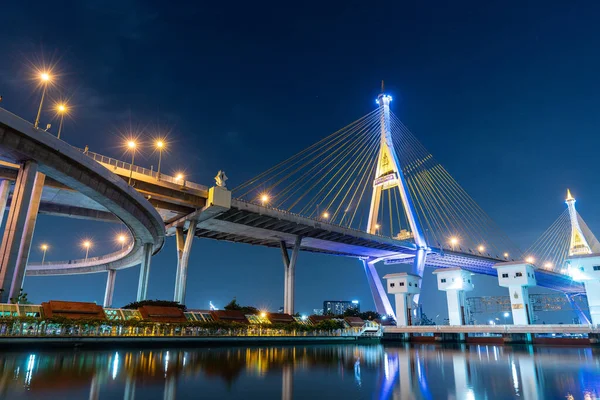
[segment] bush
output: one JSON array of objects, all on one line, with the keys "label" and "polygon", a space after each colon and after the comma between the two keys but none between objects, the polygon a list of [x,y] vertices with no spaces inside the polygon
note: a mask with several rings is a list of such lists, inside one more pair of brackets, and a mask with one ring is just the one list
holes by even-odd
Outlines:
[{"label": "bush", "polygon": [[187,307],[183,304],[179,304],[178,302],[165,300],[142,300],[144,301],[134,302],[130,303],[121,308],[126,309],[137,309],[144,306],[151,306],[172,307],[176,307],[182,309],[183,311],[187,311]]}]

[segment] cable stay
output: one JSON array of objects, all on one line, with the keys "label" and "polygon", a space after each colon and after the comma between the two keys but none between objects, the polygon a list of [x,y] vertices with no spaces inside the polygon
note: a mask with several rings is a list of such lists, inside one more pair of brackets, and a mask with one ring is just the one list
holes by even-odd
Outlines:
[{"label": "cable stay", "polygon": [[[392,174],[385,175],[387,154],[380,155],[383,119],[381,109],[377,109],[233,189],[233,196],[260,205],[281,210],[348,228],[366,231],[374,185],[384,185],[377,206],[376,221],[372,221],[370,231],[376,234],[401,240],[414,241],[413,234],[399,188],[376,180],[388,179]],[[434,158],[398,118],[390,112],[389,129],[393,146],[412,201],[414,210],[427,244],[431,248],[500,260],[519,259],[523,254],[490,218]]]}]

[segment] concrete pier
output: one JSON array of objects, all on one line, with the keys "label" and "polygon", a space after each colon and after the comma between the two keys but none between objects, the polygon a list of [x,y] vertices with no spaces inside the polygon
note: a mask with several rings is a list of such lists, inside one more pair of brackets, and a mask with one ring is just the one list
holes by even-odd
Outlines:
[{"label": "concrete pier", "polygon": [[302,236],[297,236],[293,246],[291,259],[289,256],[285,242],[280,242],[280,245],[282,252],[284,267],[284,313],[292,315],[294,314],[295,284],[295,268],[302,241]]},{"label": "concrete pier", "polygon": [[512,317],[515,325],[530,325],[533,321],[533,311],[529,299],[528,287],[536,285],[535,272],[533,265],[525,262],[518,261],[514,262],[497,263],[494,267],[497,270],[499,285],[508,288],[511,302]]},{"label": "concrete pier", "polygon": [[436,270],[432,273],[437,275],[438,289],[447,293],[447,305],[450,325],[465,325],[465,291],[473,290],[472,275],[473,274],[460,268],[445,268]]},{"label": "concrete pier", "polygon": [[8,303],[10,298],[18,294],[21,287],[17,289],[15,284],[15,279],[20,275],[22,280],[22,276],[17,269],[23,237],[26,230],[29,207],[32,200],[38,165],[33,161],[25,161],[19,170],[15,184],[12,201],[0,249],[0,284],[2,291],[0,298],[0,302],[4,303]]},{"label": "concrete pier", "polygon": [[411,313],[414,296],[420,293],[420,289],[419,284],[421,280],[420,276],[413,274],[403,272],[405,273],[388,274],[383,277],[387,280],[387,289],[389,294],[395,294],[396,318],[397,326],[407,326],[412,325],[412,317]]},{"label": "concrete pier", "polygon": [[177,255],[178,257],[176,279],[175,286],[174,301],[184,304],[185,302],[187,279],[188,267],[191,250],[197,224],[197,220],[190,220],[187,233],[184,239],[183,228],[177,227],[176,232]]},{"label": "concrete pier", "polygon": [[103,307],[107,308],[112,306],[114,290],[116,277],[116,270],[112,269],[108,269],[107,279]]},{"label": "concrete pier", "polygon": [[137,297],[137,301],[142,301],[147,299],[147,290],[149,278],[150,268],[152,253],[152,243],[146,243],[143,247],[143,254],[142,261],[140,267],[140,273],[138,287]]}]

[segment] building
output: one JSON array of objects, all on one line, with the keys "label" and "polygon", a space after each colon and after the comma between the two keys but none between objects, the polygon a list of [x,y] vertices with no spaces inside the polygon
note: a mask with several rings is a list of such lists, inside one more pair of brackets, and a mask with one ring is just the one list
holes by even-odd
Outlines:
[{"label": "building", "polygon": [[333,301],[329,300],[323,302],[323,314],[343,315],[346,310],[351,309],[355,309],[360,312],[360,306],[358,300],[346,301]]}]

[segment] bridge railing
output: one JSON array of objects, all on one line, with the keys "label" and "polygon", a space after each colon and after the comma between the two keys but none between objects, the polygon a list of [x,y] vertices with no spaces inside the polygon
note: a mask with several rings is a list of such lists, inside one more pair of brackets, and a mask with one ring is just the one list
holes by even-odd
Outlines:
[{"label": "bridge railing", "polygon": [[88,151],[79,148],[77,149],[89,157],[100,163],[110,165],[114,167],[132,171],[136,173],[148,176],[160,181],[172,183],[177,185],[181,185],[190,188],[200,190],[208,190],[207,186],[184,180],[178,179],[175,177],[162,173],[159,175],[157,171],[138,166],[116,159],[96,153]]}]

